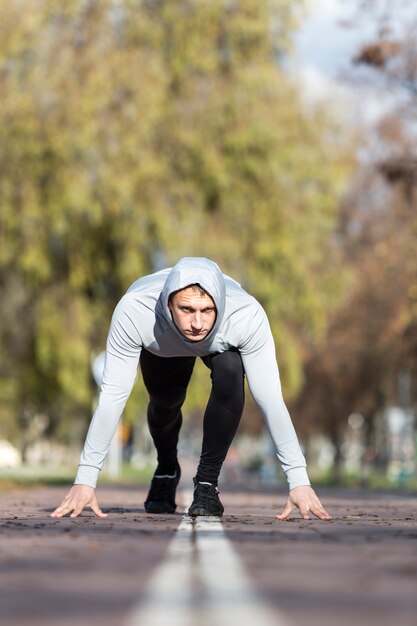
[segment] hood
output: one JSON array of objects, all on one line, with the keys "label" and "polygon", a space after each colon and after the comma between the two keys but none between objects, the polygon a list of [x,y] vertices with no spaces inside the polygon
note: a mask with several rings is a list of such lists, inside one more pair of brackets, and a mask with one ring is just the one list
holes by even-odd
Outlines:
[{"label": "hood", "polygon": [[225,307],[225,302],[226,294],[224,277],[218,265],[212,260],[202,257],[184,257],[178,261],[174,267],[170,270],[161,294],[161,302],[164,316],[175,328],[168,305],[168,301],[170,294],[193,284],[198,284],[210,295],[214,302],[217,310],[217,315],[215,324],[207,338],[214,335],[223,318]]}]

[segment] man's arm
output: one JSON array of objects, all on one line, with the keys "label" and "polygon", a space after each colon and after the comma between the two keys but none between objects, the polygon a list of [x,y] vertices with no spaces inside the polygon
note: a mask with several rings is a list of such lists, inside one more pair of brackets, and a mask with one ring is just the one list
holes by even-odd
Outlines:
[{"label": "man's arm", "polygon": [[274,342],[266,315],[261,306],[258,305],[247,330],[247,336],[239,349],[240,351],[250,391],[256,403],[264,417],[277,450],[277,454],[287,478],[290,491],[285,509],[278,519],[287,519],[291,511],[298,507],[304,519],[308,519],[308,512],[312,513],[321,519],[330,519],[329,515],[322,506],[317,496],[311,487],[307,472],[305,459],[302,453],[292,421],[283,398]]},{"label": "man's arm", "polygon": [[95,487],[112,439],[116,431],[119,420],[132,389],[136,375],[141,348],[141,342],[136,329],[132,321],[133,316],[127,311],[126,296],[115,309],[107,341],[105,367],[103,379],[98,405],[92,419],[81,456],[75,483],[59,506],[53,513],[52,517],[61,517],[72,511],[71,517],[76,517],[82,511],[85,506],[90,506],[98,517],[105,516],[99,508],[95,494]]}]

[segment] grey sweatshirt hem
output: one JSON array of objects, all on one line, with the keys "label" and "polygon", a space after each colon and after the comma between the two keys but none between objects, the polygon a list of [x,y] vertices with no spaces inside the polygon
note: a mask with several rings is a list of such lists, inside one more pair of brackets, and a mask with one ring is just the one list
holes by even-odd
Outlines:
[{"label": "grey sweatshirt hem", "polygon": [[100,472],[99,468],[93,466],[83,465],[79,465],[77,473],[74,484],[81,484],[90,486],[96,488]]},{"label": "grey sweatshirt hem", "polygon": [[[100,472],[99,468],[92,466],[84,465],[80,465],[75,479],[74,484],[81,484],[90,486],[96,488]],[[286,471],[286,475],[288,482],[289,490],[300,486],[310,485],[310,483],[307,472],[305,467],[295,467],[297,468],[292,468]]]},{"label": "grey sweatshirt hem", "polygon": [[286,475],[288,484],[290,490],[300,486],[310,486],[310,481],[305,467],[296,467],[290,469],[286,471]]}]

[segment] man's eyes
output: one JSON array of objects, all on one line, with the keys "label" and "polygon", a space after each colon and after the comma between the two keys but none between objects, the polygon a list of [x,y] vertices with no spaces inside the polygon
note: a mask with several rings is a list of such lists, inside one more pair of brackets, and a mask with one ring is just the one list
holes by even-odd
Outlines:
[{"label": "man's eyes", "polygon": [[[195,310],[189,307],[188,307],[182,306],[184,307],[180,307],[180,310],[186,313],[193,313]],[[201,313],[210,313],[214,311],[215,310],[214,307],[210,307],[201,310]]]}]

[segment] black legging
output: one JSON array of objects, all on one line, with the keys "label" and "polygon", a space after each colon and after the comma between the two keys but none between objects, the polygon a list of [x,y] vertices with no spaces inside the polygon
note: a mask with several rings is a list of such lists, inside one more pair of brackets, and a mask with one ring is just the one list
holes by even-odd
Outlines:
[{"label": "black legging", "polygon": [[[202,450],[196,476],[196,481],[206,481],[216,485],[221,468],[240,421],[244,404],[244,372],[240,354],[236,349],[207,356],[202,359],[211,371],[212,389],[203,419],[203,435]],[[148,409],[148,424],[158,455],[157,474],[171,474],[175,472],[177,460],[177,446],[179,433],[182,423],[181,407],[185,399],[187,387],[190,380],[195,362],[195,357],[182,357],[162,358],[142,349],[140,360],[142,376],[150,398]]]}]

